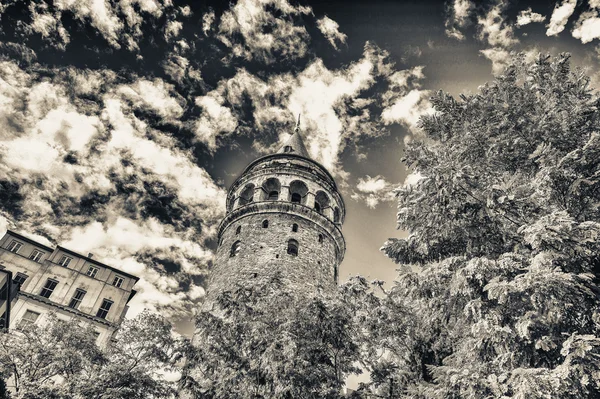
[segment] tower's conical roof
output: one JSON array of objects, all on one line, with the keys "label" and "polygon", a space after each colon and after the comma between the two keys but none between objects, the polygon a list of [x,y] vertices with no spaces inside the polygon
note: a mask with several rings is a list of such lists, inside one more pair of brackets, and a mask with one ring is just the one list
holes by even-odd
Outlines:
[{"label": "tower's conical roof", "polygon": [[278,153],[288,153],[302,156],[306,158],[310,158],[309,154],[305,146],[301,135],[299,129],[295,129],[293,134],[284,144],[279,150]]}]

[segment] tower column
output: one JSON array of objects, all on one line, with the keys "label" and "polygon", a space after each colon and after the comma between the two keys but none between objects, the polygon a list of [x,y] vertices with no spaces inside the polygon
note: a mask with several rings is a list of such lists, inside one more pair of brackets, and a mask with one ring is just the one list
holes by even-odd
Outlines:
[{"label": "tower column", "polygon": [[285,185],[286,186],[282,185],[281,187],[281,191],[279,196],[279,200],[288,201],[289,199],[289,186]]},{"label": "tower column", "polygon": [[307,206],[312,209],[315,205],[315,194],[311,192],[308,192],[306,198],[306,206]]}]

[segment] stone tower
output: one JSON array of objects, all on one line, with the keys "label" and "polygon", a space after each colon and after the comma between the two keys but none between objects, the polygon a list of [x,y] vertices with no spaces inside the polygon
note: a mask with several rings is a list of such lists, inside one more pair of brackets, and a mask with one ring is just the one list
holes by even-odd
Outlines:
[{"label": "stone tower", "polygon": [[299,290],[332,289],[337,283],[339,266],[345,254],[345,243],[341,230],[345,215],[344,203],[333,178],[323,166],[310,158],[297,127],[294,133],[278,152],[257,159],[248,165],[229,190],[227,200],[227,212],[219,227],[218,234],[219,243],[215,262],[208,285],[209,298],[240,283],[246,284],[254,279],[267,277],[279,272],[285,283]]}]

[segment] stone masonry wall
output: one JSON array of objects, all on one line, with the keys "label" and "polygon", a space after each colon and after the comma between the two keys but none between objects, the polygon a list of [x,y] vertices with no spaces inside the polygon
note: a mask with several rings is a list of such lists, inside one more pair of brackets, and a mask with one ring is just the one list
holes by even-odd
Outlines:
[{"label": "stone masonry wall", "polygon": [[[312,291],[319,285],[331,290],[336,284],[338,262],[336,254],[336,247],[333,237],[323,228],[311,221],[296,215],[277,212],[266,213],[245,215],[226,226],[222,233],[220,242],[208,287],[209,296],[233,288],[237,283],[249,282],[253,279],[266,277],[280,271],[290,287],[302,291],[307,290]],[[298,256],[287,254],[288,239],[296,239],[299,244]],[[240,248],[236,256],[230,257],[232,245],[239,240]],[[298,231],[293,233],[292,228],[294,223],[298,224]],[[268,228],[262,228],[264,220],[268,220]],[[319,242],[319,234],[323,235],[323,242]],[[241,226],[241,231],[236,234],[238,226]]]}]

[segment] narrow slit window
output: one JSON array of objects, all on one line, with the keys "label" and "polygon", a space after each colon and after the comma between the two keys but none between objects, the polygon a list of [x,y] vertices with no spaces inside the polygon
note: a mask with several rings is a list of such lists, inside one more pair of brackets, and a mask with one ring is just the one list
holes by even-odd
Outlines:
[{"label": "narrow slit window", "polygon": [[241,232],[241,226],[238,226],[236,229],[236,234],[240,234]]},{"label": "narrow slit window", "polygon": [[295,239],[290,239],[288,242],[288,244],[287,253],[293,256],[297,256],[298,254],[299,246],[298,241],[294,240]]},{"label": "narrow slit window", "polygon": [[262,227],[264,228],[268,228],[269,224],[268,220],[264,220],[262,223]]},{"label": "narrow slit window", "polygon": [[319,234],[318,238],[318,242],[321,243],[323,243],[324,238],[322,234]]},{"label": "narrow slit window", "polygon": [[298,232],[298,224],[294,223],[292,227],[292,232]]},{"label": "narrow slit window", "polygon": [[241,243],[240,241],[236,241],[232,246],[230,252],[230,257],[234,257],[237,256],[241,249]]}]

